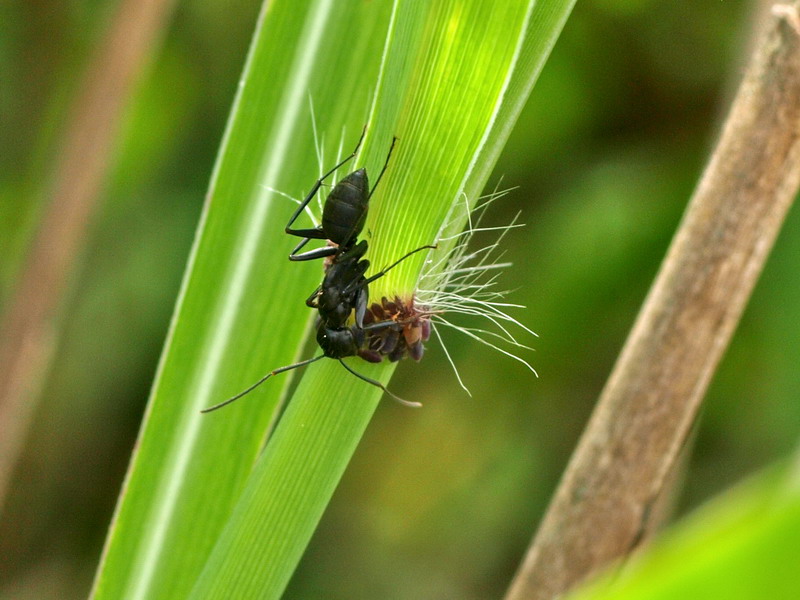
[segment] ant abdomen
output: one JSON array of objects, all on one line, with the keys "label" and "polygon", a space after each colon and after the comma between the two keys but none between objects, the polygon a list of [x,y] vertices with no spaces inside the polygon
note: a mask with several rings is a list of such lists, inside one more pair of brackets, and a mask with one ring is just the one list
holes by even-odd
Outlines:
[{"label": "ant abdomen", "polygon": [[324,205],[322,219],[322,228],[330,241],[340,246],[347,246],[352,244],[361,232],[365,224],[368,212],[369,194],[368,178],[365,167],[351,173],[338,182],[328,196]]}]

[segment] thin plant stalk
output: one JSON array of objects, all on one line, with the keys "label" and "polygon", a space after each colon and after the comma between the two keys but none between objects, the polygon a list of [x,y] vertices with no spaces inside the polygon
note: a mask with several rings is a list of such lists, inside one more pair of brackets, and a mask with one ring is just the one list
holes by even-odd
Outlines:
[{"label": "thin plant stalk", "polygon": [[628,556],[651,533],[653,511],[692,428],[708,385],[729,342],[800,184],[800,2],[773,7],[773,16],[757,46],[715,150],[689,206],[660,271],[529,550],[508,592],[507,600],[553,599],[615,560]]}]

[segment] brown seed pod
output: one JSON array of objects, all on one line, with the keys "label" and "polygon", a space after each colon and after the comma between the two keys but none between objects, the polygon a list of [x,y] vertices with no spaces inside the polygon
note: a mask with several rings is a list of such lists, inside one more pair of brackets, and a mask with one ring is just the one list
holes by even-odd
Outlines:
[{"label": "brown seed pod", "polygon": [[423,344],[430,338],[430,318],[432,314],[427,307],[418,304],[413,297],[409,300],[404,300],[397,296],[393,300],[383,297],[380,303],[373,303],[367,310],[364,321],[365,325],[371,323],[391,321],[395,321],[395,326],[367,332],[367,345],[371,353],[376,353],[382,357],[386,356],[392,363],[409,356],[416,361],[421,360],[424,352]]}]

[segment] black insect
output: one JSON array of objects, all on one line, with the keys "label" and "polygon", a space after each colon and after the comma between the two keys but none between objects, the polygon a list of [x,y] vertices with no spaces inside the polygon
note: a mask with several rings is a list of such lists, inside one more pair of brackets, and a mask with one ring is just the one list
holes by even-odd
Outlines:
[{"label": "black insect", "polygon": [[[368,278],[364,275],[369,267],[369,261],[363,258],[368,249],[367,240],[356,240],[364,226],[369,200],[387,168],[397,138],[393,139],[386,161],[373,188],[369,190],[366,169],[362,168],[350,174],[336,184],[326,200],[321,226],[311,229],[291,229],[292,224],[318,191],[325,179],[356,155],[364,137],[365,129],[353,153],[320,178],[292,216],[286,227],[286,232],[304,238],[290,254],[290,260],[309,260],[326,257],[332,257],[322,282],[306,301],[307,306],[317,309],[319,313],[316,339],[324,354],[270,372],[244,391],[229,399],[202,411],[209,412],[227,405],[249,393],[273,375],[304,366],[326,357],[337,359],[347,370],[364,381],[379,388],[402,403],[414,406],[419,404],[405,401],[395,395],[379,382],[354,371],[341,359],[351,356],[358,356],[370,362],[381,362],[382,355],[367,346],[368,336],[384,329],[403,330],[404,323],[392,320],[364,323],[369,297],[368,285],[417,252],[437,246],[423,246],[408,253],[384,269]],[[326,239],[336,244],[298,254],[299,250],[312,239]],[[348,323],[354,312],[354,324]]]},{"label": "black insect", "polygon": [[[338,256],[328,269],[322,283],[306,301],[307,306],[318,309],[320,316],[317,334],[317,341],[326,357],[339,358],[357,355],[370,362],[381,362],[382,356],[367,347],[365,343],[365,331],[373,331],[392,328],[400,331],[404,325],[393,319],[376,322],[373,318],[368,325],[364,325],[364,321],[369,299],[368,285],[383,276],[390,270],[414,254],[423,250],[437,248],[428,244],[409,252],[387,267],[367,279],[364,275],[369,266],[369,261],[362,258],[368,249],[367,241],[363,240],[348,251]],[[348,326],[348,322],[354,310],[354,324]]]},{"label": "black insect", "polygon": [[[333,256],[346,252],[356,243],[366,221],[369,202],[386,170],[397,139],[393,138],[385,163],[373,187],[370,190],[366,168],[361,168],[347,175],[333,187],[324,204],[321,224],[315,228],[301,229],[293,229],[292,225],[317,193],[325,180],[341,167],[355,157],[363,141],[366,131],[366,126],[352,154],[348,156],[317,180],[291,217],[285,229],[287,234],[304,238],[292,251],[289,256],[290,260],[301,261]],[[297,254],[312,239],[328,240],[334,244]]]},{"label": "black insect", "polygon": [[[321,285],[307,300],[306,304],[319,310],[320,316],[317,328],[316,340],[324,354],[271,371],[248,388],[231,398],[201,411],[205,413],[219,409],[246,395],[274,375],[301,367],[326,357],[337,359],[346,370],[366,382],[379,388],[399,402],[411,406],[419,406],[419,403],[406,401],[394,394],[378,381],[367,377],[353,370],[341,359],[351,356],[358,356],[370,362],[381,362],[383,356],[366,346],[368,333],[390,328],[402,331],[404,323],[393,320],[374,322],[364,325],[363,321],[368,301],[368,285],[385,274],[405,259],[422,250],[436,248],[436,246],[426,245],[409,252],[386,268],[368,278],[363,276],[370,263],[362,258],[367,249],[367,242],[363,240],[348,251],[339,255],[329,267]],[[347,321],[354,310],[356,323],[348,326]]]}]

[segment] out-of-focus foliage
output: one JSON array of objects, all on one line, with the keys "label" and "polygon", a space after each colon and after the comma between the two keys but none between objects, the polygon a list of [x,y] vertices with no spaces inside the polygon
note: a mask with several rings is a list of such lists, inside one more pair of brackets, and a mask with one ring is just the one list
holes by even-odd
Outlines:
[{"label": "out-of-focus foliage", "polygon": [[[528,357],[541,375],[538,380],[517,363],[445,331],[448,346],[474,396],[461,392],[439,348],[432,342],[422,363],[400,365],[391,387],[406,397],[425,402],[417,412],[386,402],[379,409],[286,595],[292,598],[499,597],[513,573],[641,303],[700,172],[739,69],[751,17],[749,3],[652,0],[580,0],[495,171],[503,187],[520,186],[494,206],[487,219],[506,224],[519,209],[527,226],[506,236],[507,256],[516,264],[500,283],[515,290],[508,300],[529,306],[515,315],[539,334]],[[0,527],[0,598],[80,598],[86,595],[150,386],[216,152],[258,9],[257,1],[181,4],[150,74],[135,99],[81,268],[75,277],[53,368]],[[680,504],[683,511],[794,448],[800,424],[796,390],[800,388],[800,286],[795,284],[800,244],[800,213],[792,212],[708,396]],[[41,205],[41,192],[78,74],[109,13],[97,2],[50,2],[5,6],[0,26],[0,123],[5,151],[0,154],[0,300],[4,302]]]},{"label": "out-of-focus foliage", "polygon": [[724,493],[699,509],[660,540],[633,558],[622,568],[617,566],[570,597],[574,600],[671,600],[675,598],[724,598],[728,600],[748,600],[756,598],[788,599],[797,597],[798,583],[797,566],[800,562],[800,493],[797,464],[788,469],[773,469]]}]

